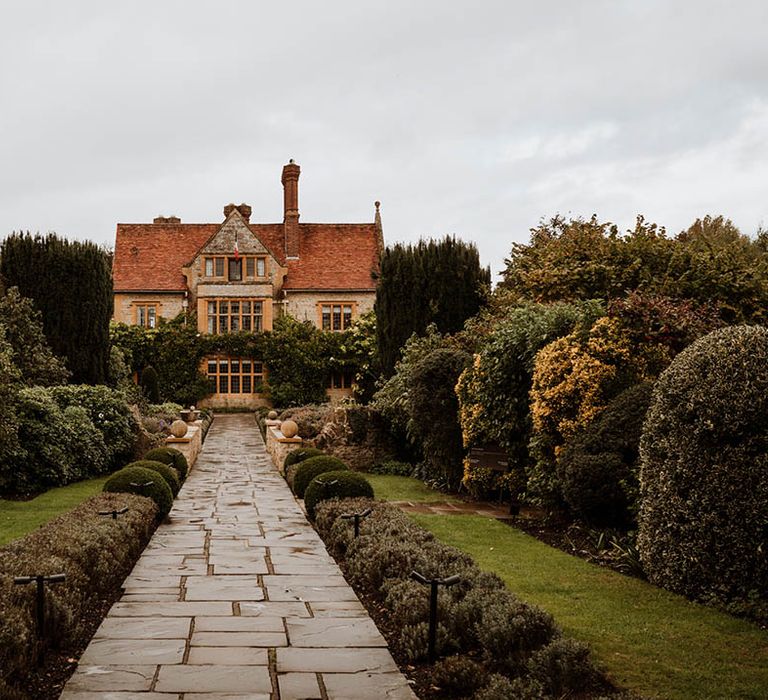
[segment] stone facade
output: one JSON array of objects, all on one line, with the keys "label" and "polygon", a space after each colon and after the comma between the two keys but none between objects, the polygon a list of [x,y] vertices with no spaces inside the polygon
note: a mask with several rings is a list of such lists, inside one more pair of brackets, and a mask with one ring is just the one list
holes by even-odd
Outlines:
[{"label": "stone facade", "polygon": [[373,309],[375,301],[375,291],[321,291],[291,291],[286,293],[284,304],[285,312],[300,321],[309,321],[320,328],[321,321],[319,306],[326,303],[350,302],[353,306],[353,319]]},{"label": "stone facade", "polygon": [[144,292],[121,293],[115,292],[114,297],[114,307],[113,320],[131,325],[137,324],[137,308],[139,304],[156,305],[157,313],[157,318],[172,319],[179,315],[183,311],[184,293],[162,293]]},{"label": "stone facade", "polygon": [[[251,222],[251,206],[226,204],[223,224],[184,224],[178,216],[156,217],[152,224],[118,224],[114,261],[115,303],[114,320],[126,323],[149,325],[147,307],[152,307],[152,322],[173,318],[184,311],[196,312],[199,333],[272,330],[274,319],[285,313],[323,328],[322,305],[342,305],[346,313],[336,314],[335,331],[373,308],[379,259],[384,244],[378,201],[374,221],[366,224],[299,224],[298,187],[300,167],[292,161],[283,168],[284,220],[279,224]],[[217,390],[200,404],[216,408],[253,408],[266,402],[256,390],[269,371],[254,360],[216,356],[205,359],[202,369]],[[352,393],[348,378],[330,378],[329,399],[337,401]],[[251,362],[252,371],[242,369]]]}]

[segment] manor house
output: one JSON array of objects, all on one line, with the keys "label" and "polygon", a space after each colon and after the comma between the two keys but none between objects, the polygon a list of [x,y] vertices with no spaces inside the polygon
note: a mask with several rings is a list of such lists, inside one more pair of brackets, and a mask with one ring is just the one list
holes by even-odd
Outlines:
[{"label": "manor house", "polygon": [[[378,201],[372,223],[342,224],[299,223],[298,186],[300,167],[292,161],[283,167],[284,212],[283,223],[252,223],[250,205],[226,204],[221,223],[183,223],[179,217],[158,217],[150,224],[117,224],[113,271],[115,321],[154,328],[161,318],[170,319],[185,311],[195,311],[199,333],[271,330],[274,319],[284,313],[333,333],[346,330],[359,315],[373,309],[379,260],[383,247],[383,234]],[[214,356],[206,358],[201,371],[210,379],[211,395],[205,403],[217,407],[234,406],[250,407],[264,402],[259,390],[268,370],[262,363],[248,358]],[[330,377],[329,394],[332,399],[351,393],[351,377],[339,375]]]}]

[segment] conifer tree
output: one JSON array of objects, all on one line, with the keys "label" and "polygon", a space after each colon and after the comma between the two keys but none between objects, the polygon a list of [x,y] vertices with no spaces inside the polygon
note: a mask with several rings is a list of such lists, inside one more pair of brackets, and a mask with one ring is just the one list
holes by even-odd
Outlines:
[{"label": "conifer tree", "polygon": [[101,384],[107,380],[109,349],[109,324],[112,314],[112,280],[108,254],[92,242],[69,241],[54,234],[44,236],[15,233],[5,239],[0,250],[0,277],[5,287],[17,286],[22,296],[32,299],[42,315],[44,333],[53,352],[58,356],[63,357],[75,383]]},{"label": "conifer tree", "polygon": [[384,376],[391,376],[403,345],[413,333],[422,334],[430,323],[434,323],[441,333],[455,333],[462,329],[465,321],[476,313],[484,303],[490,286],[490,269],[481,267],[476,246],[449,236],[441,240],[422,241],[414,245],[397,244],[386,249],[381,259],[381,273],[376,299],[377,338]]}]

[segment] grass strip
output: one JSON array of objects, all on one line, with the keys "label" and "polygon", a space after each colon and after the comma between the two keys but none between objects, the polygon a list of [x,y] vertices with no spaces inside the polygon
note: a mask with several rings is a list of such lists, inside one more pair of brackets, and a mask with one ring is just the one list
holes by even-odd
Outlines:
[{"label": "grass strip", "polygon": [[376,499],[391,501],[405,501],[417,503],[442,502],[454,503],[458,500],[453,496],[432,489],[419,479],[403,476],[364,473],[365,477],[373,487]]},{"label": "grass strip", "polygon": [[478,516],[411,515],[418,523],[431,531],[441,540],[470,554],[483,569],[497,573],[521,599],[540,606],[552,614],[567,634],[591,644],[597,660],[616,684],[633,690],[647,697],[691,700],[695,698],[756,699],[768,697],[768,633],[750,623],[695,603],[646,583],[597,566],[553,548],[520,531],[492,519]]},{"label": "grass strip", "polygon": [[57,516],[72,509],[88,498],[101,492],[108,475],[94,479],[86,480],[50,490],[28,501],[13,501],[0,499],[0,546],[23,536]]}]

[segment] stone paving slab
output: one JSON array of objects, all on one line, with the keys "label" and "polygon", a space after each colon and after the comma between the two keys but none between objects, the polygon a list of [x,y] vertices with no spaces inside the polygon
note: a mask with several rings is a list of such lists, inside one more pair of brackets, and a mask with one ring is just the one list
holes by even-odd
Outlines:
[{"label": "stone paving slab", "polygon": [[124,584],[124,595],[110,610],[61,695],[64,700],[358,700],[413,700],[415,696],[387,650],[386,643],[269,459],[252,415],[217,416],[196,464],[181,491],[168,520],[161,525]]}]

